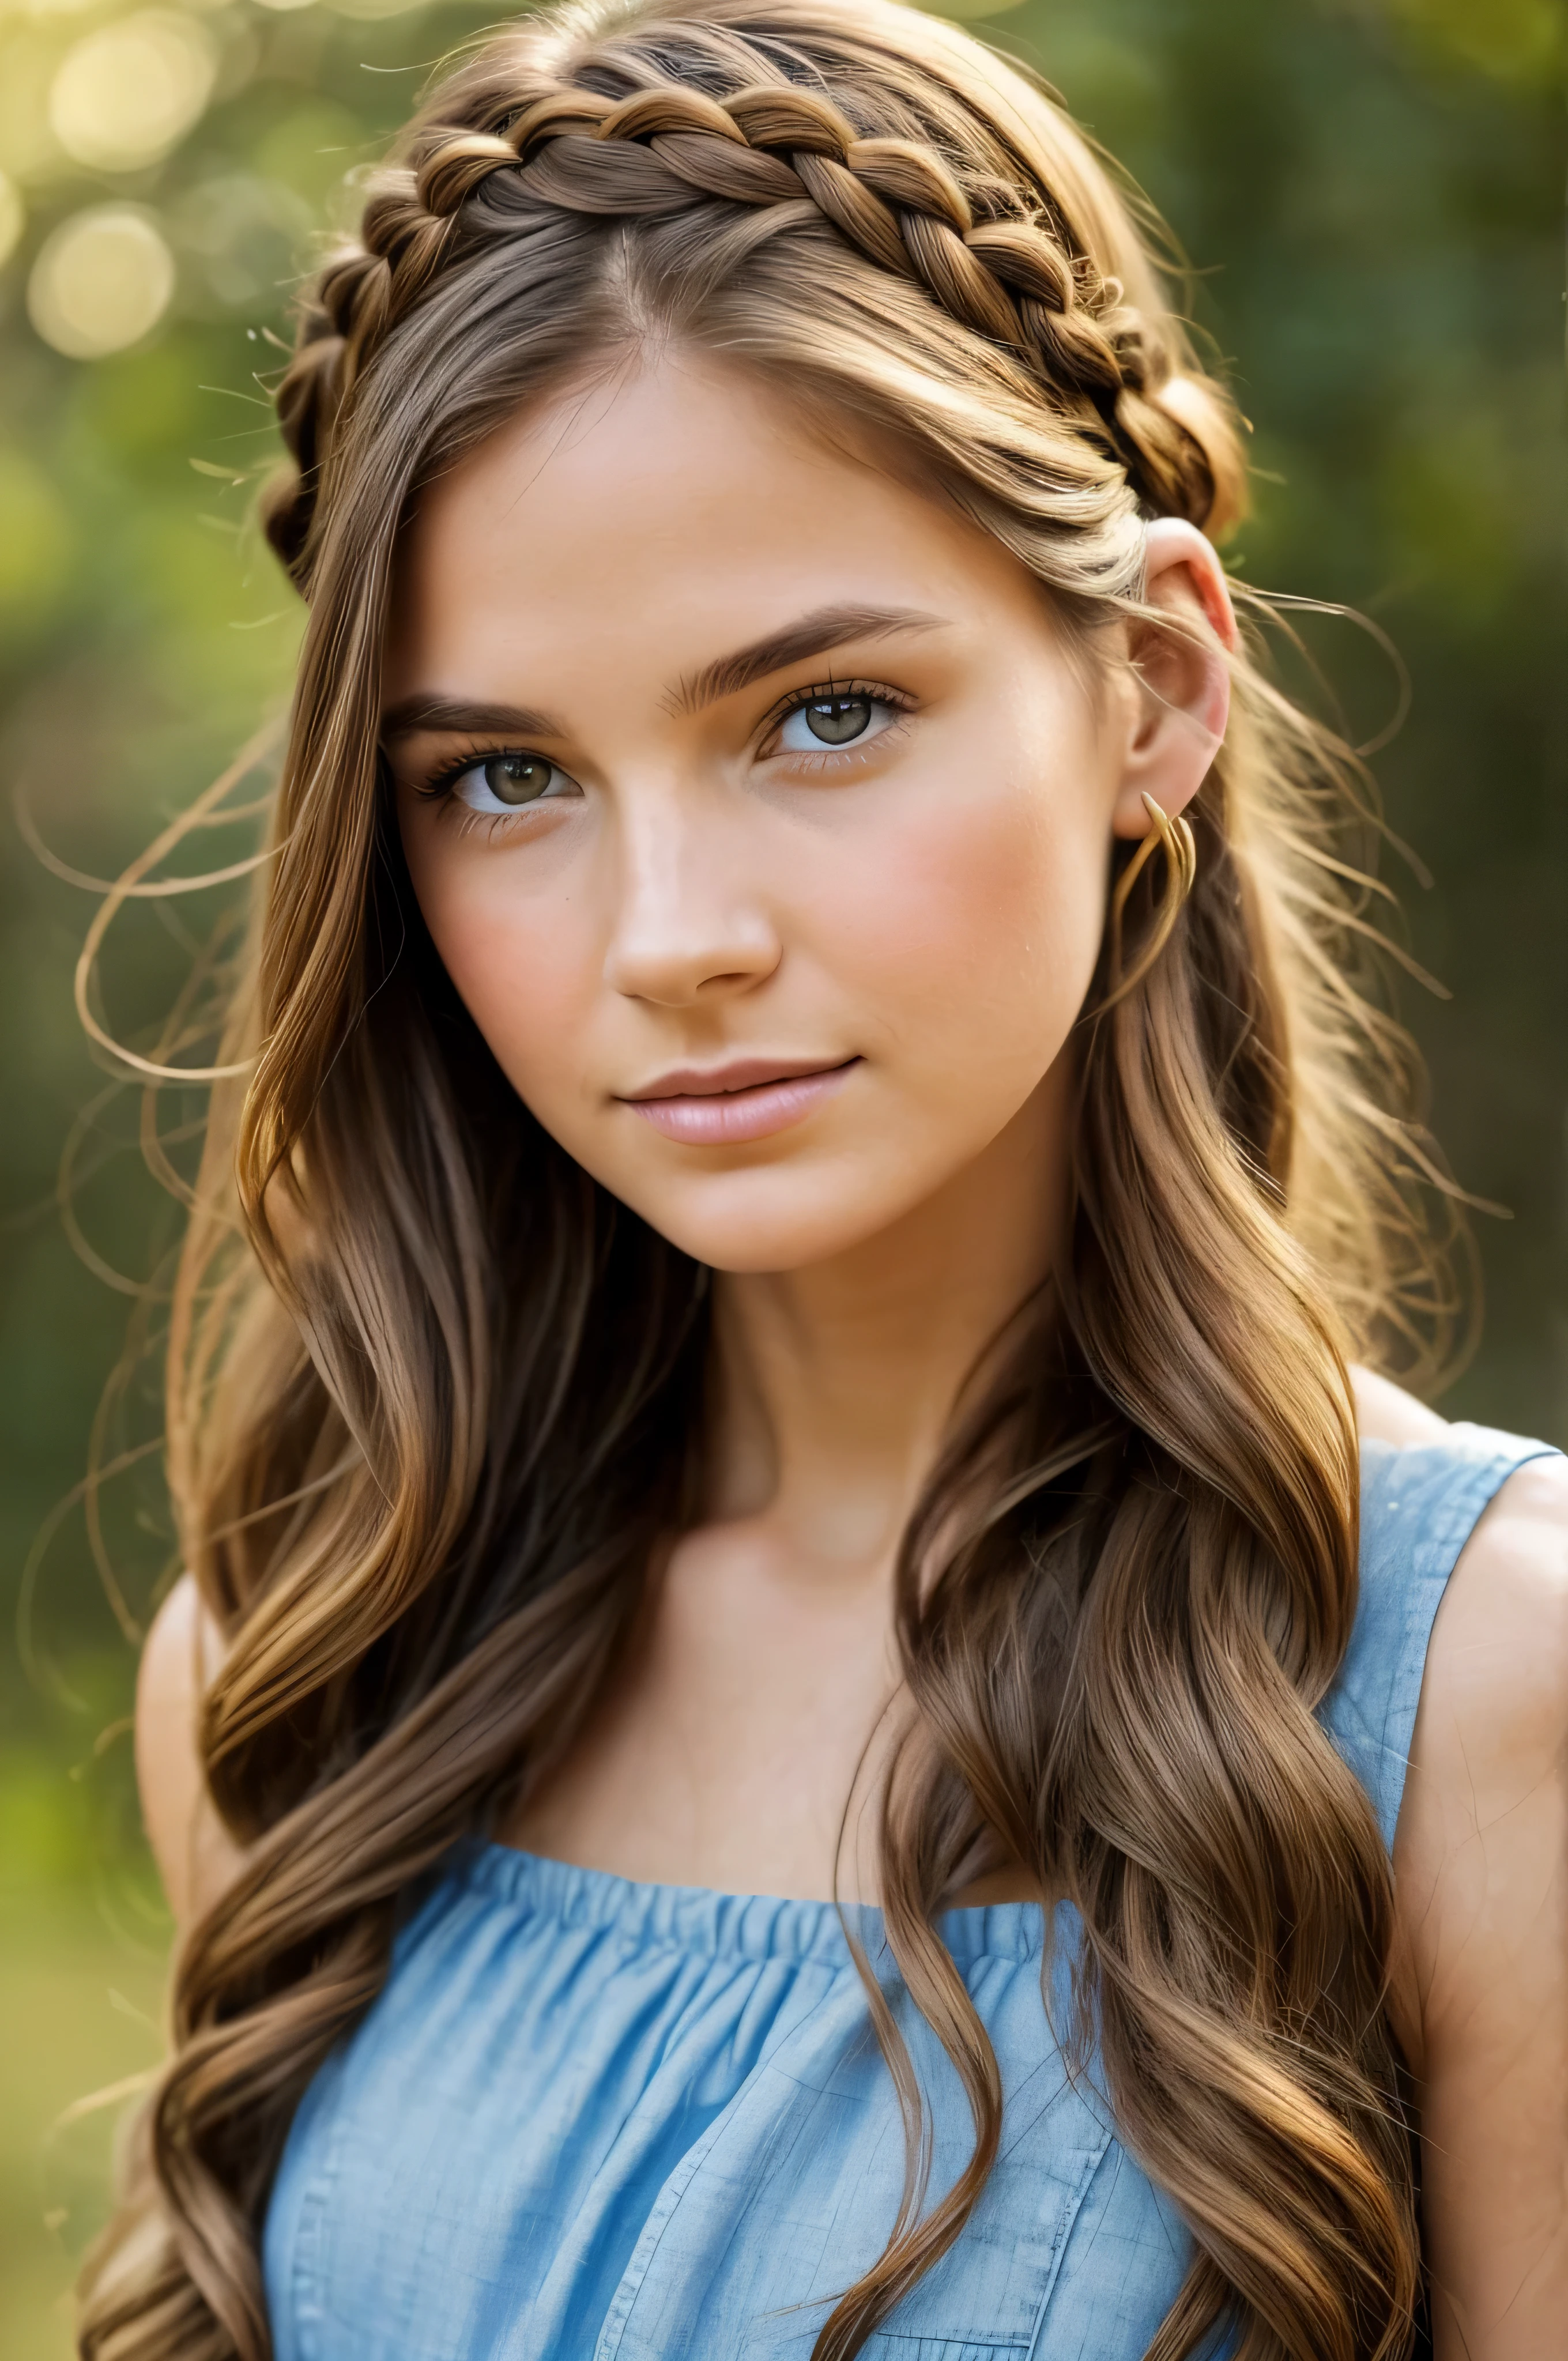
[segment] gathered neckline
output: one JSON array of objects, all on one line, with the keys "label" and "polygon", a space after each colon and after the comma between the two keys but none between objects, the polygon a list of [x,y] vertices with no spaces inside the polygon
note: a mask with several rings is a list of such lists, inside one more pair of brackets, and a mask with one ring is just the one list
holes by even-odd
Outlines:
[{"label": "gathered neckline", "polygon": [[[732,1893],[715,1889],[640,1882],[481,1838],[460,1846],[450,1871],[454,1882],[495,1902],[576,1927],[604,1928],[630,1948],[663,1947],[712,1957],[727,1954],[854,1971],[846,1927],[858,1938],[873,1965],[887,1951],[882,1910],[873,1905]],[[936,1925],[959,1967],[985,1959],[1021,1961],[1043,1957],[1047,1918],[1044,1905],[1031,1901],[968,1905],[940,1914]],[[1061,1901],[1051,1913],[1059,1933],[1078,1920],[1072,1905]]]}]

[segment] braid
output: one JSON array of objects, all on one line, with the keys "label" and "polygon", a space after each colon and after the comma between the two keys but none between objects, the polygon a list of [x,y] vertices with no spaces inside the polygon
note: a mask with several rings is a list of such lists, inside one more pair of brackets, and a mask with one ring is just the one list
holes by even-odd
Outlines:
[{"label": "braid", "polygon": [[862,137],[827,94],[782,81],[756,82],[720,98],[682,82],[660,83],[615,98],[576,83],[548,87],[511,106],[490,130],[433,121],[415,124],[407,163],[383,170],[365,207],[359,241],[327,261],[301,307],[295,352],[276,390],[277,410],[292,466],[263,496],[264,525],[276,550],[302,586],[318,479],[341,405],[367,361],[424,295],[455,250],[466,207],[497,173],[507,172],[532,203],[608,219],[663,217],[706,203],[776,210],[780,231],[798,223],[807,206],[876,266],[919,286],[948,317],[1025,368],[1036,390],[1121,464],[1145,511],[1214,522],[1217,479],[1189,404],[1163,405],[1172,372],[1143,317],[1069,239],[1048,197],[988,179],[970,195],[934,143],[904,137]]},{"label": "braid", "polygon": [[361,246],[342,250],[323,267],[300,305],[294,353],[273,394],[281,433],[294,467],[267,487],[262,497],[262,516],[268,537],[296,579],[303,564],[321,462],[355,363],[374,335],[386,307],[386,269],[380,258]]}]

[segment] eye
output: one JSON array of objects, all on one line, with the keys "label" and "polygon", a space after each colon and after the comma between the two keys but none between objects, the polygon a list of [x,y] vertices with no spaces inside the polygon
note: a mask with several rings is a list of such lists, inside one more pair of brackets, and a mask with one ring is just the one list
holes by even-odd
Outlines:
[{"label": "eye", "polygon": [[493,815],[580,793],[576,782],[563,770],[541,757],[524,752],[492,755],[467,766],[450,781],[455,798],[476,813]]},{"label": "eye", "polygon": [[781,722],[774,743],[780,752],[811,752],[863,743],[882,734],[898,717],[900,709],[890,701],[865,692],[850,690],[842,693],[815,694],[793,708]]}]

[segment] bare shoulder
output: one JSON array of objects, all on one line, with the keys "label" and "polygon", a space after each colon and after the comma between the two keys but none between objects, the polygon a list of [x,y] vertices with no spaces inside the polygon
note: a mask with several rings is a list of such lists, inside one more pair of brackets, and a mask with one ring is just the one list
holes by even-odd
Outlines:
[{"label": "bare shoulder", "polygon": [[223,1643],[192,1576],[184,1576],[160,1607],[145,1642],[138,1675],[136,1708],[136,1763],[144,1821],[172,1913],[181,1927],[206,1908],[231,1875],[239,1857],[211,1805],[197,1737],[203,1697],[223,1660]]},{"label": "bare shoulder", "polygon": [[1357,1365],[1350,1371],[1359,1432],[1363,1439],[1382,1442],[1398,1448],[1441,1442],[1450,1422],[1391,1380]]}]

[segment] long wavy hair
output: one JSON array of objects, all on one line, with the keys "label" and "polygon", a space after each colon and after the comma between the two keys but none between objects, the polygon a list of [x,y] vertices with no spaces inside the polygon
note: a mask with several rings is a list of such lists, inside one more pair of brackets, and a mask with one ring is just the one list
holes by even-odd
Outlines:
[{"label": "long wavy hair", "polygon": [[[412,494],[528,403],[658,342],[696,347],[842,422],[1013,552],[1088,647],[1140,597],[1140,517],[1179,515],[1217,534],[1239,512],[1245,476],[1234,412],[1172,313],[1135,205],[1049,94],[960,31],[879,0],[652,0],[546,14],[500,31],[434,87],[369,188],[360,234],[313,277],[276,400],[291,461],[265,497],[267,530],[311,608],[250,958],[236,997],[177,1290],[168,1381],[168,1460],[185,1558],[227,1646],[200,1726],[209,1788],[246,1861],[179,1954],[172,2057],[146,2111],[121,2212],[87,2272],[82,2351],[92,2361],[267,2361],[258,2228],[291,2113],[313,2071],[377,1994],[410,1887],[559,1760],[599,1693],[663,1548],[701,1510],[708,1275],[591,1181],[520,1105],[442,971],[411,892],[377,752],[380,660],[397,538]],[[1411,2340],[1419,2249],[1386,2001],[1391,1873],[1369,1803],[1316,1719],[1356,1609],[1357,1448],[1346,1358],[1399,1359],[1442,1300],[1434,1243],[1413,1210],[1399,1040],[1365,984],[1366,804],[1353,761],[1270,682],[1255,620],[1235,665],[1234,726],[1192,808],[1198,881],[1168,941],[1132,991],[1112,994],[1108,948],[1079,1033],[1071,1249],[1046,1300],[1024,1310],[934,1472],[897,1563],[896,1629],[912,1723],[880,1805],[880,1890],[895,1967],[963,2078],[975,2124],[969,2167],[934,2206],[918,2172],[923,2101],[886,2002],[868,1997],[904,2107],[911,2166],[889,2242],[817,2334],[814,2361],[847,2361],[963,2229],[999,2148],[998,2065],[935,1918],[987,1860],[1017,1862],[1082,1915],[1070,2051],[1104,2082],[1123,2139],[1190,2225],[1195,2257],[1148,2361],[1187,2361],[1223,2324],[1243,2361],[1393,2361]],[[1157,859],[1126,902],[1128,944],[1157,924]]]}]

